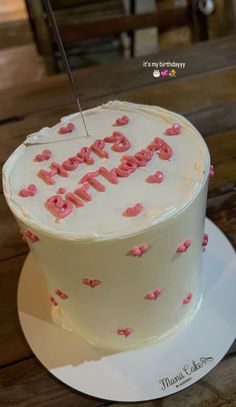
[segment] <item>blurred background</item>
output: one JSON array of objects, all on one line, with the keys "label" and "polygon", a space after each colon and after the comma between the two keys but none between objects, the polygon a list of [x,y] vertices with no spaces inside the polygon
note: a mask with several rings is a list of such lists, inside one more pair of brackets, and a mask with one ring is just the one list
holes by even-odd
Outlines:
[{"label": "blurred background", "polygon": [[[52,5],[67,52],[72,69],[76,69],[101,64],[107,64],[122,58],[131,58],[135,56],[143,56],[165,49],[174,49],[180,46],[185,46],[192,43],[220,37],[235,32],[236,10],[236,0],[89,0],[51,0]],[[1,0],[0,5],[0,89],[7,88],[26,82],[39,80],[45,76],[63,72],[63,66],[47,19],[42,0]]]}]

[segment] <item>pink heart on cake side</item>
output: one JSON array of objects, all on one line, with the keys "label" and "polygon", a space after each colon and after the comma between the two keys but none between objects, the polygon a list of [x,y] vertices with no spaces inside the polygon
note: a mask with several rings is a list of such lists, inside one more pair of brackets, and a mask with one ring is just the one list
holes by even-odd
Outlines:
[{"label": "pink heart on cake side", "polygon": [[134,246],[131,250],[130,248],[130,254],[135,257],[139,257],[143,255],[143,254],[147,252],[149,247],[147,243],[145,243],[139,246],[135,247]]},{"label": "pink heart on cake side", "polygon": [[117,330],[117,334],[123,336],[127,337],[131,334],[133,333],[133,329],[131,328],[128,328],[124,329],[119,329]]},{"label": "pink heart on cake side", "polygon": [[64,300],[67,299],[68,299],[68,295],[64,292],[59,289],[56,289],[55,292],[55,294],[59,296],[60,298]]},{"label": "pink heart on cake side", "polygon": [[100,283],[101,285],[101,281],[97,279],[93,279],[85,278],[83,280],[83,284],[88,286],[92,288],[93,288],[99,285]]},{"label": "pink heart on cake side", "polygon": [[184,305],[188,304],[191,300],[193,295],[191,294],[193,293],[188,293],[190,294],[187,294],[185,298],[184,298],[182,302]]}]

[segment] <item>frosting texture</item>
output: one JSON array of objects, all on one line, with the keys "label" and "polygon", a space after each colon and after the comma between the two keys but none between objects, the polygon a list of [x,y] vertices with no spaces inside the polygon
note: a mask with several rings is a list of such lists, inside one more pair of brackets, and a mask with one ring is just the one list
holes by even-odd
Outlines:
[{"label": "frosting texture", "polygon": [[[146,229],[166,220],[182,211],[194,198],[202,187],[209,171],[209,154],[202,138],[194,127],[183,117],[160,108],[115,101],[84,112],[90,137],[85,136],[79,113],[63,118],[59,124],[50,129],[47,128],[29,136],[24,144],[19,147],[4,166],[4,188],[9,205],[20,219],[49,233],[62,235],[73,239],[102,239],[121,238]],[[140,215],[129,219],[121,214],[125,208],[132,207],[136,202],[141,202],[144,209]],[[22,199],[18,190],[25,191],[25,186],[34,184],[37,189],[37,194],[29,199]],[[58,188],[67,190],[67,196],[57,196]],[[114,123],[122,127],[122,133],[114,130]],[[170,127],[176,136],[168,137]],[[61,129],[67,129],[65,135]],[[147,158],[148,150],[151,155]]]}]

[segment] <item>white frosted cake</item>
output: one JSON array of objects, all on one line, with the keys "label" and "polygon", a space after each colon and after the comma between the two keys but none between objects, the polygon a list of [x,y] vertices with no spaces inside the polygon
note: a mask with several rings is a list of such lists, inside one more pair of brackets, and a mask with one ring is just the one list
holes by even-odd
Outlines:
[{"label": "white frosted cake", "polygon": [[210,158],[205,142],[199,133],[184,117],[158,107],[115,101],[83,112],[90,136],[87,136],[79,113],[63,118],[59,124],[30,135],[23,144],[16,149],[4,166],[4,190],[7,201],[34,256],[45,278],[53,308],[59,311],[67,326],[96,346],[117,351],[143,346],[166,337],[188,322],[199,308],[202,294],[202,251]]}]

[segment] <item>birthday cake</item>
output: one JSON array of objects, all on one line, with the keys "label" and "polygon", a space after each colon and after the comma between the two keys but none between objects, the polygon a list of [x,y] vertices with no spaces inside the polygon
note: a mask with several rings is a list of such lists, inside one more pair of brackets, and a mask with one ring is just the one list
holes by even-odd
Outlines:
[{"label": "birthday cake", "polygon": [[182,116],[158,107],[115,101],[83,112],[89,135],[85,131],[81,115],[77,113],[63,118],[60,123],[51,128],[45,128],[27,137],[26,141],[16,149],[5,164],[3,170],[4,192],[9,206],[17,220],[23,237],[28,244],[45,278],[52,308],[58,310],[67,326],[94,345],[115,351],[124,350],[146,345],[164,338],[188,323],[199,308],[202,296],[202,249],[207,240],[204,229],[210,159],[207,147],[199,132]]}]

